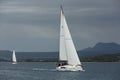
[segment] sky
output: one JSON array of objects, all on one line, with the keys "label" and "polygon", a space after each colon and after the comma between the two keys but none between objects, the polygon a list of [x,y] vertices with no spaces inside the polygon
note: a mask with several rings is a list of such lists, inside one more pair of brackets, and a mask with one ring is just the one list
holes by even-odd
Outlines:
[{"label": "sky", "polygon": [[32,51],[38,52],[59,51],[59,43],[60,23],[60,5],[62,4],[70,32],[72,36],[75,46],[77,50],[81,50],[88,47],[93,47],[96,43],[101,42],[109,43],[110,42],[114,42],[120,44],[120,0],[0,0],[0,50],[11,50],[15,49],[17,51],[33,52]]}]

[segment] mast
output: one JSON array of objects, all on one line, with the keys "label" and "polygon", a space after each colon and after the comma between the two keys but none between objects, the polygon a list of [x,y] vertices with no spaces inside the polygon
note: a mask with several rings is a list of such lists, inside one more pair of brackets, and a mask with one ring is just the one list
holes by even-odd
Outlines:
[{"label": "mast", "polygon": [[61,11],[63,15],[64,13],[62,5],[60,5]]}]

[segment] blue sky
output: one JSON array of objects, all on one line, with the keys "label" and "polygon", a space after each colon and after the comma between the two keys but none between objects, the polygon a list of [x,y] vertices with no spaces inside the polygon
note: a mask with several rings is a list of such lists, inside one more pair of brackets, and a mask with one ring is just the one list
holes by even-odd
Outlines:
[{"label": "blue sky", "polygon": [[78,51],[84,48],[94,46],[96,43],[101,42],[115,42],[119,44],[120,44],[120,8],[120,1],[118,0],[0,0],[0,50],[10,50],[14,49],[17,51],[58,51],[59,49],[59,36],[60,16],[60,6],[62,3],[64,10],[64,11],[69,28],[75,44],[75,45]]}]

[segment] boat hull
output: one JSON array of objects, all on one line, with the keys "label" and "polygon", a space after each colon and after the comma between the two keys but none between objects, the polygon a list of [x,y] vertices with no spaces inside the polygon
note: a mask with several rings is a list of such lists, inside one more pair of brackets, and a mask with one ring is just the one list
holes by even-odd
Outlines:
[{"label": "boat hull", "polygon": [[15,62],[11,63],[14,64],[18,64]]},{"label": "boat hull", "polygon": [[56,67],[56,70],[61,71],[84,71],[81,66],[78,66],[74,65],[76,66],[72,65],[63,65],[65,66],[60,66]]}]

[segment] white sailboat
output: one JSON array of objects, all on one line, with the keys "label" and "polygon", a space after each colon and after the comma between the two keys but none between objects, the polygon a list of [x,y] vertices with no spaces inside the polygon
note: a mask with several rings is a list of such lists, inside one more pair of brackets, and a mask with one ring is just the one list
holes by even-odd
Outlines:
[{"label": "white sailboat", "polygon": [[15,50],[13,50],[12,57],[12,61],[13,63],[11,64],[16,64],[17,62],[15,52]]},{"label": "white sailboat", "polygon": [[71,35],[69,31],[68,27],[64,14],[62,6],[61,7],[61,16],[60,31],[60,42],[59,57],[59,61],[56,68],[58,71],[84,71],[81,65],[81,62],[80,61],[74,45]]}]

